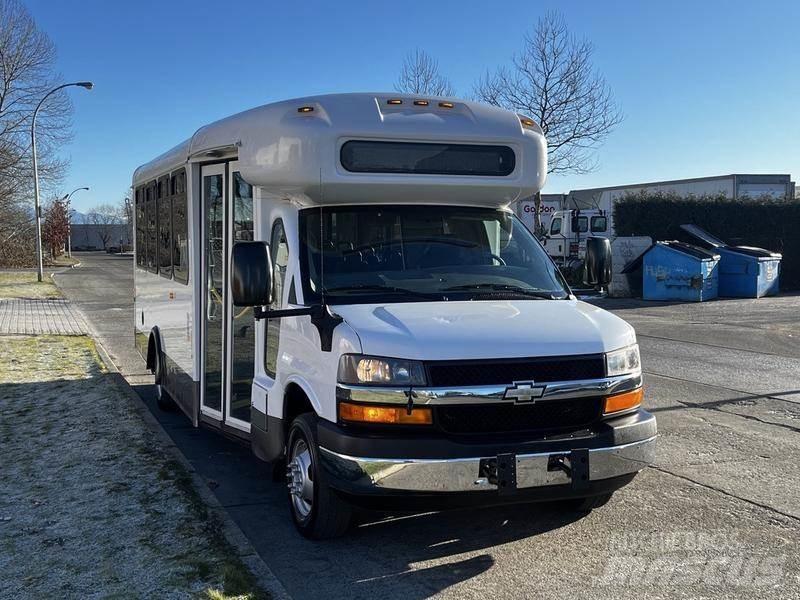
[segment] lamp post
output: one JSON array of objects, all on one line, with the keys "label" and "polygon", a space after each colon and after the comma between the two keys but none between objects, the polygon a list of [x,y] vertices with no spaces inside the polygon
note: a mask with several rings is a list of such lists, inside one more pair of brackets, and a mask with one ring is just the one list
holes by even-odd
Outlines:
[{"label": "lamp post", "polygon": [[72,259],[71,250],[71,213],[73,212],[70,207],[71,198],[73,194],[80,190],[84,190],[89,191],[90,187],[80,187],[67,194],[64,198],[67,207],[68,221],[68,257]]},{"label": "lamp post", "polygon": [[75,82],[73,83],[63,84],[52,89],[41,99],[34,111],[31,124],[31,135],[32,157],[34,180],[35,209],[36,229],[37,261],[38,265],[37,272],[39,283],[43,278],[43,262],[41,232],[41,213],[39,195],[38,170],[37,162],[36,141],[35,131],[36,119],[38,112],[45,101],[50,95],[64,88],[72,86],[78,86],[90,90],[94,87],[92,82]]}]

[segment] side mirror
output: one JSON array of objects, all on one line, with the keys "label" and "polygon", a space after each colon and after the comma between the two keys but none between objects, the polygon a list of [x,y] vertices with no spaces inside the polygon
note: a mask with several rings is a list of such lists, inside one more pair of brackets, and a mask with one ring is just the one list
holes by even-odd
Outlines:
[{"label": "side mirror", "polygon": [[612,260],[610,239],[602,237],[587,237],[586,256],[583,281],[585,285],[596,287],[605,288],[610,284],[612,276]]},{"label": "side mirror", "polygon": [[231,269],[230,279],[233,304],[238,307],[252,307],[268,305],[272,303],[273,287],[273,269],[268,244],[260,241],[235,242],[232,250]]}]

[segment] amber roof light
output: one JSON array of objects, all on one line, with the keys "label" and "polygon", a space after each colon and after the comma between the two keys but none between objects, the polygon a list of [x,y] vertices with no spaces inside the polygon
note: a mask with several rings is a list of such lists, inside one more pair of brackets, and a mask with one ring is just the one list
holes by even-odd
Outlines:
[{"label": "amber roof light", "polygon": [[314,107],[312,106],[302,106],[296,110],[300,113],[309,113],[314,111]]}]

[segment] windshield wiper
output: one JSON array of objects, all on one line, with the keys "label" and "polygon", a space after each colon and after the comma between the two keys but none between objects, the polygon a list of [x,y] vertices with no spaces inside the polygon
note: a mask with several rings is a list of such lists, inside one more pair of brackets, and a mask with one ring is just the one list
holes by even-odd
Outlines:
[{"label": "windshield wiper", "polygon": [[376,285],[378,284],[355,284],[357,285],[342,286],[323,289],[324,293],[350,292],[353,291],[358,292],[362,291],[371,292],[371,291],[378,292],[401,293],[417,297],[429,299],[437,299],[443,296],[439,293],[428,293],[399,287]]},{"label": "windshield wiper", "polygon": [[503,291],[522,295],[533,298],[550,300],[563,299],[552,292],[531,289],[513,285],[486,283],[472,284],[459,285],[446,288],[442,291]]}]

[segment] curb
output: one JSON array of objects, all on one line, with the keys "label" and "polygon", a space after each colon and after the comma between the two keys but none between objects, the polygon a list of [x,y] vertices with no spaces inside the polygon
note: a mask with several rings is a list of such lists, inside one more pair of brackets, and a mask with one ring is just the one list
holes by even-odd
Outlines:
[{"label": "curb", "polygon": [[272,600],[291,600],[291,597],[260,556],[243,532],[228,514],[217,498],[198,474],[189,461],[175,444],[144,402],[134,390],[113,362],[108,353],[90,328],[90,334],[105,366],[117,386],[133,402],[134,407],[162,444],[168,454],[182,465],[189,475],[194,488],[209,511],[221,523],[223,535],[242,561],[250,570],[259,586],[267,593]]},{"label": "curb", "polygon": [[[130,399],[134,408],[162,444],[169,456],[176,461],[184,468],[191,479],[192,485],[209,512],[216,518],[221,525],[222,533],[226,540],[233,548],[240,559],[250,571],[256,582],[269,596],[271,600],[292,600],[291,596],[261,557],[239,526],[233,520],[187,458],[174,443],[168,434],[114,363],[96,331],[79,306],[65,298],[84,321],[89,336],[93,340],[101,360],[121,392]],[[50,279],[59,288],[53,273]]]}]

